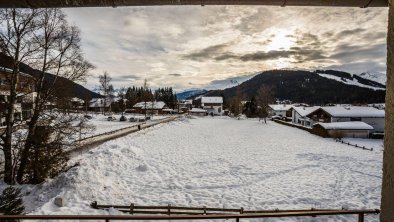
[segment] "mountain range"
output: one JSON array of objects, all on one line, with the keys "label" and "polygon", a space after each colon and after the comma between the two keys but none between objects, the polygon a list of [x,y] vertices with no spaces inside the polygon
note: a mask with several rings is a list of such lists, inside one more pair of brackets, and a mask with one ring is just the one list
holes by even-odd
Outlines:
[{"label": "mountain range", "polygon": [[204,94],[206,96],[223,96],[225,101],[228,102],[237,95],[237,91],[246,99],[256,96],[256,92],[263,86],[271,87],[271,92],[274,98],[281,100],[290,100],[297,103],[307,103],[317,105],[322,105],[330,103],[383,103],[385,100],[385,85],[372,79],[378,76],[372,76],[364,74],[355,75],[345,72],[333,70],[317,70],[313,71],[297,70],[268,70],[260,73],[237,86],[221,90],[211,90]]}]

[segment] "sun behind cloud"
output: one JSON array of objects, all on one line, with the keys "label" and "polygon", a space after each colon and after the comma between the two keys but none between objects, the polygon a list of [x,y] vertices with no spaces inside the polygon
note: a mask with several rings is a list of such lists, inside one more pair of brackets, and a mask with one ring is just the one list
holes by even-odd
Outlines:
[{"label": "sun behind cloud", "polygon": [[266,44],[266,49],[267,51],[274,50],[278,50],[276,51],[283,50],[288,50],[293,46],[295,45],[295,41],[293,37],[294,33],[293,31],[289,30],[274,28],[273,29],[269,31],[272,32],[272,37],[270,43],[269,42],[267,46]]}]

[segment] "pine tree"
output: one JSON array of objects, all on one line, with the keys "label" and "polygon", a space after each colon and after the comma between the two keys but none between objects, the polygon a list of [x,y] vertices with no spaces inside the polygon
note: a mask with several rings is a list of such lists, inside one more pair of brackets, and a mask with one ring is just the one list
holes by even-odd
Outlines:
[{"label": "pine tree", "polygon": [[10,186],[6,188],[5,188],[0,196],[0,213],[4,214],[5,215],[17,215],[23,213],[24,209],[23,202],[21,194],[20,189]]}]

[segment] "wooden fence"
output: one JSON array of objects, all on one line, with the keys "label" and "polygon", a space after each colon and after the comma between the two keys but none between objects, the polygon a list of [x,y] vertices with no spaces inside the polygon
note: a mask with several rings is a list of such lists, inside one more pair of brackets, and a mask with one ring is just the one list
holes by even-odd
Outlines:
[{"label": "wooden fence", "polygon": [[351,144],[350,142],[346,142],[340,139],[336,139],[335,141],[344,144],[358,148],[365,150],[373,151],[375,149],[371,148],[368,148],[364,146],[361,146],[357,144]]},{"label": "wooden fence", "polygon": [[349,210],[321,209],[291,210],[244,210],[244,208],[235,208],[231,209],[202,207],[183,207],[167,205],[168,206],[140,206],[132,204],[128,206],[114,205],[98,205],[97,202],[93,202],[91,206],[96,209],[105,209],[114,208],[123,212],[133,214],[131,215],[0,215],[0,221],[31,220],[102,220],[106,222],[110,222],[112,220],[203,220],[234,219],[238,222],[244,218],[266,218],[299,217],[311,217],[335,215],[358,215],[358,222],[364,222],[364,218],[366,214],[379,214],[381,210],[377,209]]}]

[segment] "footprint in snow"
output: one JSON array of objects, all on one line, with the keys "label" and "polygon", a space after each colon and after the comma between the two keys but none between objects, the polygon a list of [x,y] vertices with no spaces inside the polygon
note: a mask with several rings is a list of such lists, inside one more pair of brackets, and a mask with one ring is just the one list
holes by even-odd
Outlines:
[{"label": "footprint in snow", "polygon": [[142,172],[146,172],[148,170],[148,166],[144,164],[140,165],[135,169],[138,171]]}]

